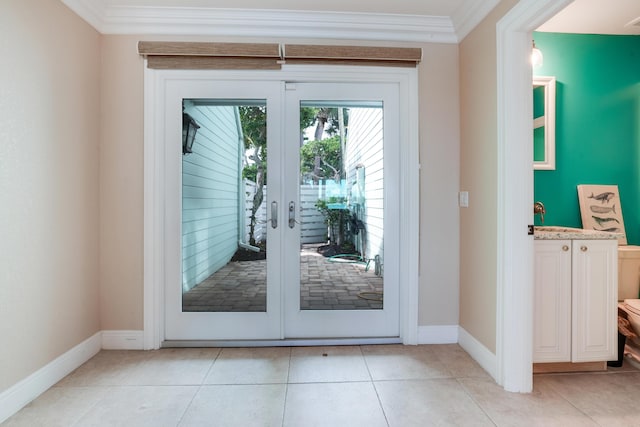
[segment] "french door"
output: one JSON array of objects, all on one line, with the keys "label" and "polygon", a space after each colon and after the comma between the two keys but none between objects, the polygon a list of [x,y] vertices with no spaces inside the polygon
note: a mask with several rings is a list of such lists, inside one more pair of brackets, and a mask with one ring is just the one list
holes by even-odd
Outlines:
[{"label": "french door", "polygon": [[166,254],[164,298],[165,316],[164,335],[166,340],[264,340],[336,338],[399,337],[399,131],[398,84],[310,83],[306,82],[190,80],[167,84],[165,104],[165,218]]},{"label": "french door", "polygon": [[[309,243],[307,215],[291,227],[285,227],[283,237],[283,260],[296,260],[284,266],[284,336],[296,338],[341,337],[386,337],[399,336],[398,265],[398,182],[393,176],[398,173],[398,136],[398,94],[396,85],[329,83],[285,83],[285,140],[291,143],[284,151],[286,171],[283,185],[285,201],[307,204],[322,210],[327,228],[326,243],[320,245]],[[300,129],[306,126],[304,114],[310,110],[318,113],[320,120],[337,120],[336,135],[316,135],[300,140]],[[335,144],[339,159],[332,162],[330,145],[316,142],[328,140]],[[315,196],[310,202],[307,198],[309,191]]]}]

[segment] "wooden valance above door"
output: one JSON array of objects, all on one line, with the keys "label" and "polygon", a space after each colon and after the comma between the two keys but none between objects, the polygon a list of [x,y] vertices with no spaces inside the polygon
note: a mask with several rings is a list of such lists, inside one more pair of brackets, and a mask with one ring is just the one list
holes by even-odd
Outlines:
[{"label": "wooden valance above door", "polygon": [[422,48],[377,47],[371,46],[310,45],[263,43],[163,42],[141,41],[137,44],[139,54],[147,58],[147,67],[155,69],[280,69],[282,64],[327,64],[414,67],[421,61]]},{"label": "wooden valance above door", "polygon": [[279,69],[281,57],[279,44],[214,43],[200,42],[165,42],[139,41],[138,46],[138,52],[147,58],[147,67],[157,69]]}]

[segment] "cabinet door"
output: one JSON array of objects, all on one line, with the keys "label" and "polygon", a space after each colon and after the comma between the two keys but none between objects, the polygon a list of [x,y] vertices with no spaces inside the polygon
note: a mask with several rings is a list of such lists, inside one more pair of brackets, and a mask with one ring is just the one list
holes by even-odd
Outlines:
[{"label": "cabinet door", "polygon": [[533,362],[537,363],[546,362],[570,362],[571,356],[571,240],[536,240],[535,248],[534,319]]},{"label": "cabinet door", "polygon": [[600,361],[617,359],[617,240],[574,240],[572,254],[573,272],[572,277],[573,285],[572,348],[572,362],[579,362]]}]

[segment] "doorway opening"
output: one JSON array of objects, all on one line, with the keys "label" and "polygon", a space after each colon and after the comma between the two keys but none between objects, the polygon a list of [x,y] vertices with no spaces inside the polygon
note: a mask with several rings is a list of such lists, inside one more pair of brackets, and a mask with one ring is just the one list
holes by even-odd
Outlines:
[{"label": "doorway opening", "polygon": [[[146,258],[149,274],[145,274],[145,345],[153,349],[169,341],[211,343],[227,341],[267,345],[277,340],[341,340],[346,343],[364,339],[392,339],[410,344],[417,342],[417,226],[418,222],[417,103],[415,70],[372,69],[363,80],[362,67],[318,67],[292,66],[280,71],[230,72],[224,71],[146,70],[147,97],[146,170]],[[209,176],[216,214],[203,221],[221,233],[205,240],[221,249],[213,251],[194,237],[202,228],[196,225],[198,210],[196,176],[205,174],[195,155],[203,149],[212,162],[217,162],[216,173],[226,169],[226,176]],[[257,148],[247,143],[241,117],[260,112],[266,116],[266,163],[264,179],[258,180]],[[216,305],[204,303],[197,309],[189,292],[205,289],[206,282],[243,302],[240,306],[229,301]],[[197,137],[191,153],[185,154],[179,144],[184,112],[198,123],[198,134],[207,147],[200,147]],[[219,277],[232,263],[253,263],[241,272],[249,277],[253,301],[241,294],[240,280],[225,283]],[[225,256],[212,271],[197,271],[198,260],[224,248]],[[214,121],[220,124],[225,113],[235,125],[235,132],[225,134],[231,143],[224,148]],[[314,137],[320,116],[345,121],[331,132],[325,121],[322,138]],[[198,109],[212,109],[219,117],[216,121],[199,115]],[[370,145],[355,150],[358,131]],[[257,183],[262,182],[262,201],[254,207]],[[381,136],[378,149],[372,142],[377,128]],[[223,159],[222,150],[236,157]],[[383,141],[402,141],[387,146]],[[253,191],[247,191],[245,184],[253,185]],[[376,128],[375,117],[383,125]],[[226,206],[216,200],[226,198]]]}]

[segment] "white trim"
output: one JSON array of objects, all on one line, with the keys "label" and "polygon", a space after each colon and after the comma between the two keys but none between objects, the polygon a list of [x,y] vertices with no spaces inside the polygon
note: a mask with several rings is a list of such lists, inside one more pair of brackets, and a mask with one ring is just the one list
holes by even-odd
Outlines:
[{"label": "white trim", "polygon": [[[417,72],[412,70],[400,83],[400,117],[407,117],[408,126],[404,126],[405,122],[401,121],[401,140],[409,142],[400,153],[400,161],[402,173],[401,180],[400,212],[402,216],[400,227],[400,317],[401,336],[404,344],[411,345],[418,345],[419,291],[419,217],[420,188],[418,184],[420,180],[419,145],[419,131],[418,127],[419,117],[418,81]],[[410,286],[403,286],[406,282]]]},{"label": "white trim", "polygon": [[143,331],[132,330],[128,331],[113,330],[111,331],[102,331],[102,343],[101,348],[105,350],[144,350],[144,335]]},{"label": "white trim", "polygon": [[480,0],[473,2],[463,2],[451,16],[452,21],[455,28],[458,41],[461,41],[482,21],[499,2],[501,0]]},{"label": "white trim", "polygon": [[532,80],[534,87],[542,86],[544,91],[544,115],[538,118],[534,119],[534,123],[533,128],[536,129],[540,127],[544,127],[544,160],[540,161],[534,161],[534,170],[556,170],[555,152],[556,116],[556,78],[551,76],[534,76]]},{"label": "white trim", "polygon": [[400,210],[404,216],[400,230],[400,257],[402,261],[400,279],[400,316],[401,336],[403,344],[418,344],[418,338],[418,232],[419,165],[418,160],[418,87],[417,70],[413,68],[367,67],[364,73],[362,67],[285,65],[281,71],[237,71],[151,70],[145,67],[144,168],[145,185],[144,190],[144,252],[145,265],[144,278],[144,349],[159,348],[164,340],[164,311],[162,291],[164,287],[164,256],[166,248],[164,237],[163,195],[165,191],[163,150],[155,135],[158,119],[156,92],[160,93],[167,79],[187,76],[194,79],[261,80],[312,82],[320,80],[326,82],[390,82],[399,84],[401,117],[407,117],[409,124],[400,126],[407,132],[401,136],[406,142],[400,156],[403,173],[400,184],[402,193]]},{"label": "white trim", "polygon": [[158,88],[156,80],[156,74],[149,70],[145,58],[144,63],[144,156],[143,160],[144,192],[143,198],[144,202],[144,247],[143,284],[144,288],[143,311],[144,330],[143,349],[159,349],[161,338],[164,334],[163,323],[159,321],[159,313],[165,309],[162,304],[164,288],[155,284],[164,277],[164,241],[159,241],[163,235],[164,225],[164,216],[154,213],[164,211],[164,193],[159,191],[155,182],[160,182],[163,178],[160,172],[164,167],[164,158],[161,150],[157,150],[155,146],[155,134],[156,124],[155,110],[146,106],[155,105],[155,95]]},{"label": "white trim", "polygon": [[477,363],[495,379],[497,380],[498,376],[497,361],[496,355],[494,354],[467,332],[464,328],[460,327],[459,330],[459,344]]},{"label": "white trim", "polygon": [[0,395],[0,423],[6,420],[78,367],[91,358],[101,350],[101,331],[92,336],[55,359],[43,367],[19,382],[4,391]]},{"label": "white trim", "polygon": [[457,343],[459,339],[459,325],[439,325],[437,326],[418,326],[418,344],[448,344]]},{"label": "white trim", "polygon": [[160,32],[164,34],[257,37],[298,37],[315,38],[381,40],[423,42],[457,43],[452,22],[448,17],[336,12],[314,12],[283,10],[254,10],[232,9],[147,7],[121,6],[109,8],[102,24],[101,32],[107,34],[154,34]]},{"label": "white trim", "polygon": [[274,347],[313,346],[354,346],[371,345],[398,344],[402,341],[397,337],[383,337],[379,338],[340,338],[318,339],[294,339],[272,340],[179,340],[168,340],[163,343],[163,348],[179,348],[202,347]]},{"label": "white trim", "polygon": [[527,224],[532,224],[533,172],[531,164],[532,142],[532,93],[531,89],[532,73],[528,59],[531,46],[531,31],[555,14],[573,0],[521,0],[497,23],[497,46],[498,179],[497,188],[497,222],[498,226],[497,271],[496,355],[497,361],[496,381],[508,391],[527,392],[532,391],[532,360],[533,318],[532,308],[533,282],[533,237],[527,235]]},{"label": "white trim", "polygon": [[226,36],[237,37],[296,37],[351,40],[378,40],[412,42],[457,43],[492,10],[499,0],[464,2],[452,16],[433,16],[409,14],[392,14],[324,11],[306,11],[263,9],[233,9],[202,7],[173,7],[118,5],[101,0],[61,0],[65,4],[102,34],[148,34]]}]

